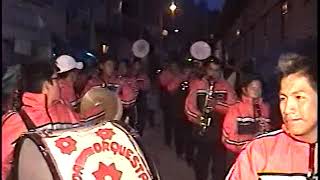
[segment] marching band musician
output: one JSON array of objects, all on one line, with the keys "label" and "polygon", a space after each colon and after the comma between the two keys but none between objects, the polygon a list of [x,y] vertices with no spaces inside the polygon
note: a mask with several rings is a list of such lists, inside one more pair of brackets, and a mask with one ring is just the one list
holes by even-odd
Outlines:
[{"label": "marching band musician", "polygon": [[150,90],[151,86],[151,83],[149,78],[142,67],[142,63],[140,58],[135,58],[132,63],[132,75],[135,79],[137,84],[138,90],[137,104],[138,118],[138,122],[137,127],[140,134],[142,136],[143,132],[147,118],[149,114],[149,110],[147,104],[147,95]]},{"label": "marching band musician", "polygon": [[186,64],[182,64],[181,72],[176,76],[173,79],[168,86],[168,90],[172,96],[172,105],[171,109],[175,112],[172,114],[174,121],[174,136],[175,142],[176,154],[178,158],[183,158],[183,155],[185,155],[185,158],[190,166],[193,158],[192,156],[192,152],[193,146],[192,148],[191,133],[191,123],[185,119],[187,118],[184,112],[184,105],[189,89],[189,82],[193,80],[193,75],[192,68],[190,64]]},{"label": "marching band musician", "polygon": [[129,61],[128,59],[122,59],[119,64],[117,74],[117,81],[122,83],[131,93],[131,95],[129,99],[122,99],[123,110],[123,114],[122,119],[125,121],[127,117],[129,120],[129,125],[137,130],[138,128],[138,116],[136,104],[138,93],[138,88],[136,80],[136,78],[132,76],[128,73]]},{"label": "marching band musician", "polygon": [[119,78],[116,74],[115,70],[116,60],[115,56],[110,53],[106,55],[99,57],[98,65],[98,69],[99,71],[91,76],[81,94],[83,95],[87,92],[93,87],[98,86],[105,86],[111,90],[117,92],[118,95],[124,107],[124,108],[129,106],[132,105],[132,101],[134,104],[136,97],[136,91],[129,86],[128,82],[126,82],[123,78]]},{"label": "marching band musician", "polygon": [[[198,93],[203,93],[209,94],[211,90],[213,93],[223,93],[222,99],[213,99],[206,103],[213,108],[212,109],[209,114],[213,114],[211,126],[209,126],[206,134],[202,137],[196,139],[197,146],[198,150],[194,166],[197,180],[207,179],[209,166],[211,159],[213,162],[213,179],[222,179],[224,176],[224,171],[225,151],[219,137],[221,137],[222,125],[223,118],[227,111],[230,105],[234,104],[237,99],[236,93],[230,84],[226,81],[222,79],[222,66],[218,59],[214,57],[208,57],[203,64],[205,73],[201,79],[196,79],[190,83],[190,90],[185,103],[185,111],[189,120],[194,124],[194,127],[199,127],[204,115],[198,107],[197,96]],[[210,91],[209,87],[212,88]]]},{"label": "marching band musician", "polygon": [[243,74],[240,81],[241,95],[241,101],[231,106],[228,111],[224,119],[223,125],[222,136],[222,141],[228,151],[227,154],[227,167],[229,167],[234,161],[237,156],[241,151],[245,144],[253,140],[256,136],[268,131],[271,129],[270,122],[270,109],[269,104],[263,101],[262,96],[262,82],[261,78],[257,75],[253,74]]},{"label": "marching band musician", "polygon": [[278,130],[262,135],[256,139],[247,144],[245,148],[238,157],[234,165],[232,166],[226,179],[227,180],[286,179],[307,179],[311,180],[318,179],[318,160],[317,124],[317,63],[317,59],[313,59],[292,53],[288,53],[280,56],[278,64],[278,68],[280,71],[280,77],[279,104],[283,121],[282,129]]},{"label": "marching band musician", "polygon": [[68,55],[60,55],[55,61],[55,62],[57,69],[58,79],[57,79],[60,90],[61,97],[66,103],[70,103],[71,106],[76,110],[78,110],[80,101],[75,92],[75,90],[74,86],[78,76],[80,70],[82,70],[84,66],[82,62],[76,62],[76,60],[72,57]]},{"label": "marching band musician", "polygon": [[160,102],[161,108],[163,112],[164,127],[164,142],[166,146],[171,147],[173,132],[173,122],[172,111],[170,110],[171,106],[170,95],[168,91],[168,86],[170,82],[178,73],[178,66],[176,62],[175,61],[171,61],[167,67],[163,70],[159,76],[160,92]]},{"label": "marching band musician", "polygon": [[77,114],[73,112],[70,106],[61,99],[59,88],[56,78],[53,76],[54,72],[53,66],[46,62],[39,62],[26,65],[24,65],[22,73],[22,107],[16,111],[10,111],[2,116],[2,178],[6,179],[10,174],[12,164],[15,141],[24,133],[31,129],[38,128],[44,129],[51,128],[62,128],[66,124],[73,124],[79,122],[80,118]]}]

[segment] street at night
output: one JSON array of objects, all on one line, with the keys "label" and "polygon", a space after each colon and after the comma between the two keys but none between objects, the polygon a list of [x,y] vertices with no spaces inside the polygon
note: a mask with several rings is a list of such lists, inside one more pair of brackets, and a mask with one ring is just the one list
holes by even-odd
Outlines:
[{"label": "street at night", "polygon": [[11,180],[256,180],[299,180],[318,180],[318,174],[318,112],[317,81],[318,77],[317,40],[317,0],[21,0],[2,0],[2,128],[1,132],[2,154],[2,179]]}]

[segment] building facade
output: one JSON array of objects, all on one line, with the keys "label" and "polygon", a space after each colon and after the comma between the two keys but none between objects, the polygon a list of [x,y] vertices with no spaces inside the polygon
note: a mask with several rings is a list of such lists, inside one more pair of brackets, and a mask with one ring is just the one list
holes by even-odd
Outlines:
[{"label": "building facade", "polygon": [[65,14],[65,4],[54,0],[39,1],[41,0],[26,1],[22,0],[4,0],[2,3],[3,16],[2,17],[2,35],[3,55],[3,64],[13,64],[18,63],[19,59],[23,60],[24,56],[31,56],[41,58],[47,58],[52,56],[52,47],[53,46],[52,37],[55,36],[64,39],[66,28],[65,23],[66,19]]},{"label": "building facade", "polygon": [[240,64],[251,59],[256,64],[256,68],[260,70],[260,71],[267,70],[275,66],[278,57],[281,52],[289,50],[297,50],[302,48],[307,44],[315,44],[317,37],[317,0],[258,0],[249,0],[246,8],[242,12],[240,16],[224,35],[223,39],[225,51],[228,53],[228,57],[233,58]]}]

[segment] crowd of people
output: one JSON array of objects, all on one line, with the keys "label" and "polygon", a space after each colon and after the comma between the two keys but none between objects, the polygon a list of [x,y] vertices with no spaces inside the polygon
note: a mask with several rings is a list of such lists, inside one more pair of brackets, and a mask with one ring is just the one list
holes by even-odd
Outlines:
[{"label": "crowd of people", "polygon": [[[118,60],[112,53],[99,56],[95,67],[91,67],[69,55],[61,55],[52,62],[47,60],[23,65],[21,73],[21,88],[13,93],[20,103],[16,103],[19,107],[8,106],[2,118],[2,179],[12,177],[11,168],[15,143],[22,134],[34,129],[61,129],[82,122],[92,121],[104,114],[106,110],[99,105],[85,112],[80,111],[81,98],[94,87],[98,86],[105,87],[115,92],[121,101],[123,108],[122,121],[134,129],[142,137],[147,122],[153,125],[152,112],[147,102],[151,87],[154,86],[158,89],[161,109],[163,113],[163,143],[170,148],[174,149],[178,158],[186,160],[187,164],[195,170],[195,180],[206,180],[212,175],[212,179],[245,180],[281,176],[305,176],[312,179],[317,173],[317,113],[317,68],[315,59],[292,53],[282,55],[279,59],[278,69],[279,73],[279,106],[283,123],[281,127],[274,126],[272,116],[271,107],[263,98],[263,88],[266,84],[261,76],[256,72],[240,72],[240,78],[236,86],[227,81],[224,76],[225,64],[218,58],[211,56],[202,61],[188,62],[170,59],[158,74],[155,82],[151,82],[144,68],[143,60],[136,58]],[[13,101],[7,99],[8,105]]]}]

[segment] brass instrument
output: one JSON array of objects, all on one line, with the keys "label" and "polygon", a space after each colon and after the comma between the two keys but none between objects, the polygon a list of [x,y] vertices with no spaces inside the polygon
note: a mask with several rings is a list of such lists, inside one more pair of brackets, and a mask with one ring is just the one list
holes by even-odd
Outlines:
[{"label": "brass instrument", "polygon": [[208,127],[210,127],[212,119],[212,109],[215,107],[211,107],[209,104],[210,99],[211,100],[215,100],[214,93],[215,82],[211,81],[209,81],[209,91],[210,92],[206,93],[204,105],[202,111],[203,115],[200,120],[200,124],[201,128],[198,135],[203,136],[206,134]]},{"label": "brass instrument", "polygon": [[184,81],[180,84],[180,88],[182,91],[186,91],[189,87],[189,82],[188,81]]},{"label": "brass instrument", "polygon": [[257,99],[253,99],[253,103],[254,117],[255,123],[257,123],[257,127],[258,127],[257,131],[259,131],[256,133],[261,134],[263,134],[269,131],[269,129],[264,128],[266,127],[265,124],[267,123],[269,122],[267,122],[263,119],[262,121],[261,116],[262,118],[261,108],[259,102],[259,100]]}]

